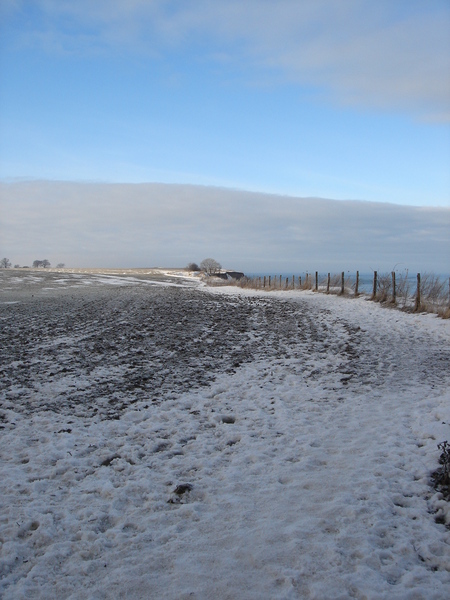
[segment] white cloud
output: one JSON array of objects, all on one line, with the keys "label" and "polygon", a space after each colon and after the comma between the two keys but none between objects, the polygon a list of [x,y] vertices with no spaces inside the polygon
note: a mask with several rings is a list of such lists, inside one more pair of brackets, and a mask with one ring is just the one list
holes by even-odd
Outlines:
[{"label": "white cloud", "polygon": [[211,61],[216,56],[232,57],[241,66],[279,72],[286,80],[317,88],[328,93],[332,99],[345,105],[409,111],[431,120],[450,120],[450,6],[445,1],[394,3],[389,0],[306,0],[302,2],[295,0],[238,0],[203,0],[176,2],[165,0],[76,0],[38,0],[35,4],[40,7],[43,16],[30,34],[36,42],[49,48],[77,52],[114,52],[126,50],[156,54],[174,47],[182,51],[199,40],[208,41]]},{"label": "white cloud", "polygon": [[8,257],[13,263],[29,264],[36,259],[48,258],[53,264],[61,261],[71,266],[135,267],[164,266],[182,267],[189,262],[212,256],[228,267],[248,271],[301,272],[307,270],[340,270],[358,269],[363,272],[371,268],[390,271],[397,262],[411,269],[448,273],[450,250],[450,208],[423,208],[364,202],[295,198],[199,186],[153,184],[102,184],[32,181],[0,184],[0,255]]}]

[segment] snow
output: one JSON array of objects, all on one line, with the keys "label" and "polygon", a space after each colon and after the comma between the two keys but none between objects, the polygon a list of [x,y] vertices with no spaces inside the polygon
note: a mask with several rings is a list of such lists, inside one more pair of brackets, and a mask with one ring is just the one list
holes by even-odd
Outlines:
[{"label": "snow", "polygon": [[151,276],[44,274],[15,283],[13,273],[3,274],[0,310],[2,345],[0,523],[0,597],[7,599],[107,599],[111,598],[206,599],[441,599],[450,597],[450,507],[430,485],[430,475],[438,466],[438,442],[450,439],[450,322],[428,315],[410,315],[361,299],[347,299],[299,291],[266,293],[229,287],[207,288],[179,276],[151,282]]}]

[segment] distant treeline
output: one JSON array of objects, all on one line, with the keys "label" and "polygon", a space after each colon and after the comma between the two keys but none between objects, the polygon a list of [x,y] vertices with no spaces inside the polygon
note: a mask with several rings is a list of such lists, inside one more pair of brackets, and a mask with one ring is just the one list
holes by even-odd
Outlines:
[{"label": "distant treeline", "polygon": [[[52,265],[48,259],[44,259],[42,260],[35,260],[32,264],[32,268],[48,268]],[[12,262],[7,257],[0,259],[0,268],[12,268]],[[18,264],[14,264],[14,268],[30,268],[28,265],[22,266]],[[62,263],[58,263],[55,268],[64,268],[66,264]]]}]

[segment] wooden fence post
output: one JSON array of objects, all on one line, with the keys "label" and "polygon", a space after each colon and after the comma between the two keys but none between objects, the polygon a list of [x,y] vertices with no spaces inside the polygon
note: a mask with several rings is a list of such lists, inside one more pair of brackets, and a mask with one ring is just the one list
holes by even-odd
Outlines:
[{"label": "wooden fence post", "polygon": [[317,293],[318,289],[318,273],[316,270],[315,275],[315,290]]},{"label": "wooden fence post", "polygon": [[391,272],[392,280],[392,303],[395,304],[396,302],[396,276],[395,271],[393,271]]},{"label": "wooden fence post", "polygon": [[292,279],[292,289],[295,289],[295,277],[293,274]]},{"label": "wooden fence post", "polygon": [[344,295],[344,291],[345,287],[344,288],[345,280],[345,272],[342,272],[341,275],[341,295]]},{"label": "wooden fence post", "polygon": [[355,296],[358,296],[359,294],[359,271],[357,271],[356,274],[355,292]]},{"label": "wooden fence post", "polygon": [[303,277],[299,276],[299,289],[301,289],[302,285],[302,278]]},{"label": "wooden fence post", "polygon": [[288,277],[286,277],[285,284],[285,288],[287,291],[288,287]]},{"label": "wooden fence post", "polygon": [[265,289],[266,285],[266,277],[264,274],[263,286]]},{"label": "wooden fence post", "polygon": [[271,288],[271,276],[269,276],[268,279],[268,286],[270,290]]},{"label": "wooden fence post", "polygon": [[279,279],[279,288],[282,289],[282,277],[280,274]]},{"label": "wooden fence post", "polygon": [[305,275],[305,285],[306,289],[309,289],[309,275],[307,272]]},{"label": "wooden fence post", "polygon": [[330,289],[330,285],[331,277],[330,273],[328,273],[327,280],[327,294],[329,294]]},{"label": "wooden fence post", "polygon": [[377,289],[377,271],[374,271],[373,286],[373,291],[371,299],[374,300],[376,299]]},{"label": "wooden fence post", "polygon": [[415,302],[414,311],[416,311],[420,310],[421,306],[421,288],[420,290],[421,284],[421,277],[419,272],[417,275],[417,286]]}]

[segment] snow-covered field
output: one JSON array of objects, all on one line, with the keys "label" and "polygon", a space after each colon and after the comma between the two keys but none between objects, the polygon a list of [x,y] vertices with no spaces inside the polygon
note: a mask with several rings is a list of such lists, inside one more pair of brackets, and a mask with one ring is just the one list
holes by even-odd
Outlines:
[{"label": "snow-covered field", "polygon": [[0,413],[0,597],[7,599],[280,599],[447,599],[450,590],[450,509],[430,484],[430,475],[439,465],[437,443],[450,439],[450,322],[428,315],[405,314],[361,299],[345,299],[299,291],[266,293],[228,288],[204,288],[194,280],[148,274],[54,273],[5,270],[0,275],[1,370]]}]

